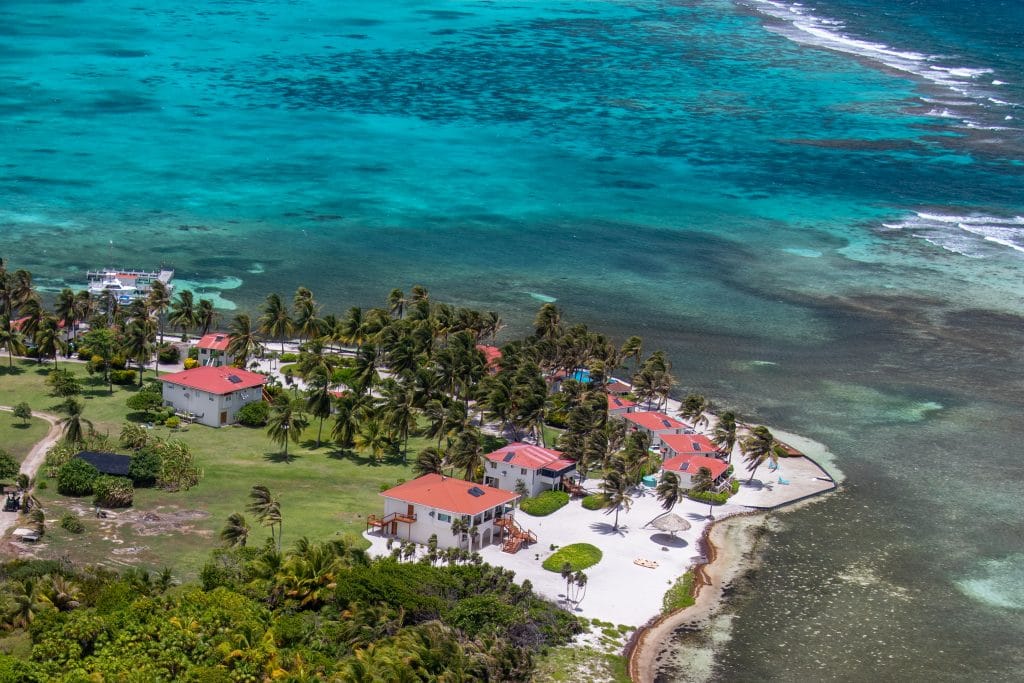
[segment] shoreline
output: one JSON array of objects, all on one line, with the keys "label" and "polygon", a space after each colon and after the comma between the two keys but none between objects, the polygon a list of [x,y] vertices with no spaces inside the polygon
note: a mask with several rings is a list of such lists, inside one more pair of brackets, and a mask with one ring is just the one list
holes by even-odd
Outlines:
[{"label": "shoreline", "polygon": [[751,510],[737,513],[713,522],[706,527],[699,540],[699,547],[704,559],[691,567],[694,577],[694,604],[669,613],[659,615],[635,631],[625,648],[626,670],[631,680],[637,683],[648,683],[653,681],[666,651],[670,648],[674,632],[685,625],[697,630],[706,627],[725,605],[723,597],[726,588],[738,577],[754,568],[750,556],[758,552],[759,547],[756,529],[764,524],[769,514],[780,509],[787,511],[797,509],[821,499],[820,494],[779,508]]}]

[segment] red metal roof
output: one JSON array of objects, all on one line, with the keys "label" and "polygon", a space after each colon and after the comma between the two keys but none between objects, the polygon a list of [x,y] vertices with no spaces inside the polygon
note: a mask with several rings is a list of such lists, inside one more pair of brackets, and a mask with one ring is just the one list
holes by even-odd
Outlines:
[{"label": "red metal roof", "polygon": [[200,349],[206,349],[220,351],[226,351],[229,343],[229,335],[226,333],[211,333],[202,337],[198,342],[196,346]]},{"label": "red metal roof", "polygon": [[712,479],[716,479],[723,474],[728,468],[728,463],[716,458],[701,456],[686,455],[684,456],[677,456],[668,460],[663,463],[663,468],[667,471],[683,472],[692,476],[702,467],[706,467],[711,473]]},{"label": "red metal roof", "polygon": [[613,394],[623,394],[631,392],[631,387],[625,383],[615,379],[607,383],[605,387],[606,391]]},{"label": "red metal roof", "polygon": [[648,430],[656,432],[666,431],[674,429],[683,429],[688,427],[688,425],[660,412],[634,412],[623,415],[625,419],[638,425]]},{"label": "red metal roof", "polygon": [[191,388],[213,394],[222,395],[245,389],[261,386],[267,382],[267,376],[231,367],[224,367],[204,366],[159,377],[160,381]]},{"label": "red metal roof", "polygon": [[488,365],[494,365],[503,358],[500,348],[494,346],[478,344],[476,348],[483,352],[485,356]]},{"label": "red metal roof", "polygon": [[717,453],[720,449],[709,438],[701,434],[674,434],[661,436],[662,443],[677,455],[704,455]]},{"label": "red metal roof", "polygon": [[607,397],[608,411],[614,410],[625,409],[635,407],[636,403],[627,399],[609,394]]},{"label": "red metal roof", "polygon": [[[444,511],[459,514],[474,515],[514,500],[520,497],[516,493],[437,474],[428,474],[382,492],[381,496],[409,503],[417,504]],[[472,489],[479,493],[474,496]]]},{"label": "red metal roof", "polygon": [[494,462],[508,462],[514,466],[529,469],[538,469],[550,467],[552,463],[558,461],[561,457],[561,452],[521,442],[514,442],[486,455],[488,459]]}]

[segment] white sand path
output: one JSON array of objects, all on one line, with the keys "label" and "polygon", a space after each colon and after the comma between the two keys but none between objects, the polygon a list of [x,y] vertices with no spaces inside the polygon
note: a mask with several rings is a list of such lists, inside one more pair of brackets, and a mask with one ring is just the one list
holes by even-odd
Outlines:
[{"label": "white sand path", "polygon": [[[20,473],[25,474],[31,478],[34,478],[39,468],[44,462],[47,451],[60,439],[62,430],[57,416],[45,413],[34,412],[32,417],[38,417],[50,423],[50,428],[46,436],[34,445],[21,464]],[[0,538],[5,537],[8,531],[18,523],[19,514],[0,512]],[[0,410],[12,412],[13,408],[6,406],[0,406]]]}]

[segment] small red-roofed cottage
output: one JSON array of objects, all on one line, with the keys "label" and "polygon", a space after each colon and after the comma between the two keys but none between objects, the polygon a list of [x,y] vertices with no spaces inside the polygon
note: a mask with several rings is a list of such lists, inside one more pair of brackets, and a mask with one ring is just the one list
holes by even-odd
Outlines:
[{"label": "small red-roofed cottage", "polygon": [[231,365],[233,358],[227,351],[230,336],[226,333],[211,333],[204,336],[197,342],[196,347],[198,350],[198,361],[200,366],[214,366],[214,367]]},{"label": "small red-roofed cottage", "polygon": [[678,456],[666,460],[663,464],[663,470],[677,473],[680,479],[680,485],[684,488],[692,488],[694,475],[703,467],[710,471],[713,482],[713,486],[716,490],[729,479],[727,472],[730,464],[717,458],[701,456]]},{"label": "small red-roofed cottage", "polygon": [[620,396],[631,392],[631,387],[627,384],[617,379],[611,379],[604,387],[606,392],[613,395]]},{"label": "small red-roofed cottage", "polygon": [[661,448],[663,459],[673,458],[679,456],[690,456],[721,457],[720,448],[706,436],[701,434],[675,434],[671,435],[662,435],[661,440]]},{"label": "small red-roofed cottage", "polygon": [[614,416],[621,416],[635,411],[636,403],[620,396],[608,394],[607,398],[608,414]]},{"label": "small red-roofed cottage", "polygon": [[234,423],[239,410],[249,403],[262,400],[263,388],[268,378],[260,374],[229,367],[205,366],[161,376],[159,380],[164,384],[162,393],[164,404],[173,407],[176,412],[191,416],[192,421],[213,427],[218,427]]},{"label": "small red-roofed cottage", "polygon": [[502,355],[501,349],[497,347],[488,345],[478,344],[475,348],[481,351],[484,355],[488,372],[494,374],[499,372]]},{"label": "small red-roofed cottage", "polygon": [[[479,484],[437,474],[427,474],[379,493],[385,500],[384,516],[369,515],[366,527],[379,529],[381,534],[425,545],[435,533],[440,548],[456,547],[475,549],[500,541],[501,527],[497,520],[511,517],[514,502],[519,498],[518,494]],[[452,530],[452,521],[462,518],[468,527],[476,527],[478,534],[475,540],[468,534],[455,534]]]},{"label": "small red-roofed cottage", "polygon": [[642,431],[647,433],[651,438],[650,448],[660,448],[662,435],[693,433],[693,429],[689,425],[660,412],[646,411],[644,412],[632,412],[621,415],[627,422],[627,427],[632,431]]},{"label": "small red-roofed cottage", "polygon": [[484,480],[486,484],[508,491],[515,491],[518,482],[522,481],[526,489],[528,497],[534,497],[544,490],[555,489],[561,485],[563,478],[572,476],[577,469],[574,461],[562,458],[562,452],[520,442],[514,442],[486,455],[488,462],[486,467]]}]

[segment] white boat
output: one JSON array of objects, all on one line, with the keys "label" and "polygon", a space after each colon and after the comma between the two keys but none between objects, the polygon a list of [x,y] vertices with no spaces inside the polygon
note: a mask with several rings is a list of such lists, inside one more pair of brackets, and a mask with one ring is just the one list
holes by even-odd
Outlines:
[{"label": "white boat", "polygon": [[153,282],[158,280],[166,284],[169,293],[173,288],[170,282],[174,275],[174,271],[170,269],[162,269],[158,271],[123,270],[105,269],[98,271],[87,271],[87,289],[93,296],[99,296],[108,291],[115,295],[119,303],[125,304],[130,303],[137,298],[147,296],[151,289]]}]

